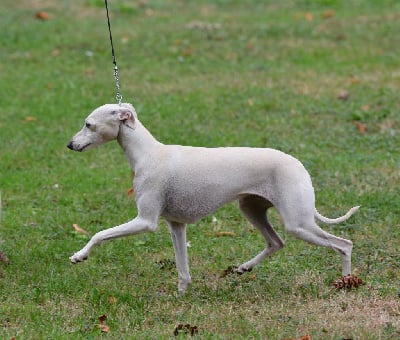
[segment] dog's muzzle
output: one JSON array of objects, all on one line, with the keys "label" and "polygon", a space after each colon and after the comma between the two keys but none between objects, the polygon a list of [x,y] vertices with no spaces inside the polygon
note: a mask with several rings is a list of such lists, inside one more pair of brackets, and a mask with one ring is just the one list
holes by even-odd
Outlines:
[{"label": "dog's muzzle", "polygon": [[73,143],[74,142],[70,141],[67,146],[69,149],[74,150]]},{"label": "dog's muzzle", "polygon": [[70,141],[67,146],[70,149],[74,151],[82,152],[83,151],[90,145],[92,144],[90,143],[89,143],[81,147],[80,145],[77,146],[76,147],[72,141]]}]

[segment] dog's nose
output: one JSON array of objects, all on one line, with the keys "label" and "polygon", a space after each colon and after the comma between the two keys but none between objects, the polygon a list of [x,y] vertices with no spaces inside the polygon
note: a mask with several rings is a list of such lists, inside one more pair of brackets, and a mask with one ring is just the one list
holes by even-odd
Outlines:
[{"label": "dog's nose", "polygon": [[74,148],[73,149],[73,145],[72,141],[70,141],[67,146],[69,149],[73,150]]}]

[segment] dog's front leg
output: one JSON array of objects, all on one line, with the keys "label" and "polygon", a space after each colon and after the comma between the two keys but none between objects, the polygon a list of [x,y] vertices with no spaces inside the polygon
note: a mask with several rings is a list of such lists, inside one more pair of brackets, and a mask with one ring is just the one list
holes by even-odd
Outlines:
[{"label": "dog's front leg", "polygon": [[174,248],[176,265],[178,272],[179,279],[178,288],[178,293],[183,294],[186,290],[191,281],[189,270],[187,251],[186,232],[186,225],[184,224],[173,222],[168,221],[169,225]]},{"label": "dog's front leg", "polygon": [[87,259],[91,250],[94,246],[99,244],[104,241],[112,239],[126,236],[139,233],[151,231],[153,232],[157,229],[157,225],[158,217],[149,218],[141,217],[140,215],[131,221],[121,225],[101,231],[95,234],[91,239],[86,245],[86,246],[76,253],[70,257],[71,263],[77,263],[83,261]]}]

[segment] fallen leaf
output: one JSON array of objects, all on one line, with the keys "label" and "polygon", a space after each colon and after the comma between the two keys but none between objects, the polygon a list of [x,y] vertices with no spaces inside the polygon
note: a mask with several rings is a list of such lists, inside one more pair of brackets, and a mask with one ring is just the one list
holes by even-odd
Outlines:
[{"label": "fallen leaf", "polygon": [[356,77],[351,77],[349,80],[351,84],[355,84],[360,82],[360,79]]},{"label": "fallen leaf", "polygon": [[107,316],[104,314],[98,317],[98,319],[99,323],[102,324],[106,321],[104,320],[107,320]]},{"label": "fallen leaf", "polygon": [[91,77],[94,75],[95,71],[93,69],[89,68],[85,70],[85,74],[86,76]]},{"label": "fallen leaf", "polygon": [[104,324],[99,324],[101,325],[98,325],[101,331],[101,332],[105,333],[109,333],[110,331],[110,330],[109,326]]},{"label": "fallen leaf", "polygon": [[179,323],[175,328],[173,334],[174,336],[178,336],[180,334],[189,334],[192,336],[193,336],[198,333],[198,327],[196,326],[192,326],[189,324],[185,324]]},{"label": "fallen leaf", "polygon": [[7,264],[11,263],[10,262],[8,258],[4,253],[0,251],[0,262],[2,262]]},{"label": "fallen leaf", "polygon": [[365,111],[369,111],[370,110],[370,106],[368,105],[363,105],[362,107],[361,105],[361,110],[365,112]]},{"label": "fallen leaf", "polygon": [[40,20],[47,20],[49,19],[49,15],[48,13],[43,11],[38,11],[40,12],[36,12],[35,17]]},{"label": "fallen leaf", "polygon": [[162,260],[156,261],[155,263],[159,268],[160,269],[165,269],[170,270],[175,268],[176,266],[175,261],[168,259],[164,259]]},{"label": "fallen leaf", "polygon": [[25,119],[26,122],[31,122],[36,121],[36,118],[32,116],[27,116]]},{"label": "fallen leaf", "polygon": [[184,57],[188,57],[193,55],[194,49],[195,48],[188,46],[190,47],[188,47],[181,51],[181,56]]},{"label": "fallen leaf", "polygon": [[348,99],[350,95],[350,93],[346,90],[341,90],[338,95],[337,98],[344,101]]},{"label": "fallen leaf", "polygon": [[346,34],[342,33],[340,33],[336,35],[335,38],[337,41],[345,40],[347,38]]},{"label": "fallen leaf", "polygon": [[247,279],[252,280],[256,280],[257,276],[256,274],[253,274],[247,277],[249,278]]},{"label": "fallen leaf", "polygon": [[110,330],[109,326],[105,324],[106,319],[107,321],[107,316],[104,314],[98,317],[99,324],[98,327],[100,328],[101,332],[108,333]]},{"label": "fallen leaf", "polygon": [[109,296],[108,298],[108,302],[111,304],[116,304],[118,300],[113,296]]},{"label": "fallen leaf", "polygon": [[79,226],[78,224],[73,224],[73,227],[75,231],[81,234],[87,235],[88,236],[90,235],[89,232],[88,232],[80,227]]},{"label": "fallen leaf", "polygon": [[225,231],[222,231],[218,232],[214,235],[218,237],[231,236],[235,236],[237,235],[233,232]]},{"label": "fallen leaf", "polygon": [[323,19],[327,19],[333,17],[335,13],[333,10],[328,10],[324,12],[321,15],[321,16]]},{"label": "fallen leaf", "polygon": [[366,132],[366,128],[364,124],[358,121],[355,122],[355,123],[360,134],[364,134]]},{"label": "fallen leaf", "polygon": [[237,271],[238,267],[236,266],[229,266],[228,268],[224,270],[220,277],[221,278],[223,278],[231,274],[237,273]]},{"label": "fallen leaf", "polygon": [[311,335],[304,335],[306,336],[302,336],[295,338],[285,338],[281,340],[312,340]]},{"label": "fallen leaf", "polygon": [[313,13],[308,12],[304,14],[304,18],[308,21],[312,21],[313,19]]},{"label": "fallen leaf", "polygon": [[55,57],[59,55],[60,55],[60,50],[58,49],[54,49],[51,53],[52,56]]},{"label": "fallen leaf", "polygon": [[127,190],[128,197],[129,196],[133,196],[134,194],[134,188],[131,188]]}]

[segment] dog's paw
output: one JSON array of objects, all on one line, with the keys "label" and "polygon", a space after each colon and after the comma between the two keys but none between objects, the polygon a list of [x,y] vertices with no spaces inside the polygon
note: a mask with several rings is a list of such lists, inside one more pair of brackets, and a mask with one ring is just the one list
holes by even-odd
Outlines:
[{"label": "dog's paw", "polygon": [[242,275],[243,274],[246,272],[249,272],[253,269],[251,268],[247,268],[243,265],[239,267],[235,266],[230,266],[226,269],[223,272],[220,277],[222,278],[232,274]]},{"label": "dog's paw", "polygon": [[248,268],[244,266],[242,265],[238,267],[235,272],[239,275],[241,275],[245,273],[246,272],[251,272],[252,270],[251,266],[250,268]]},{"label": "dog's paw", "polygon": [[87,259],[88,259],[88,254],[86,252],[80,251],[76,253],[69,258],[72,263],[75,264],[83,261]]},{"label": "dog's paw", "polygon": [[178,296],[180,296],[184,295],[191,282],[191,279],[181,280],[180,278],[178,286]]}]

